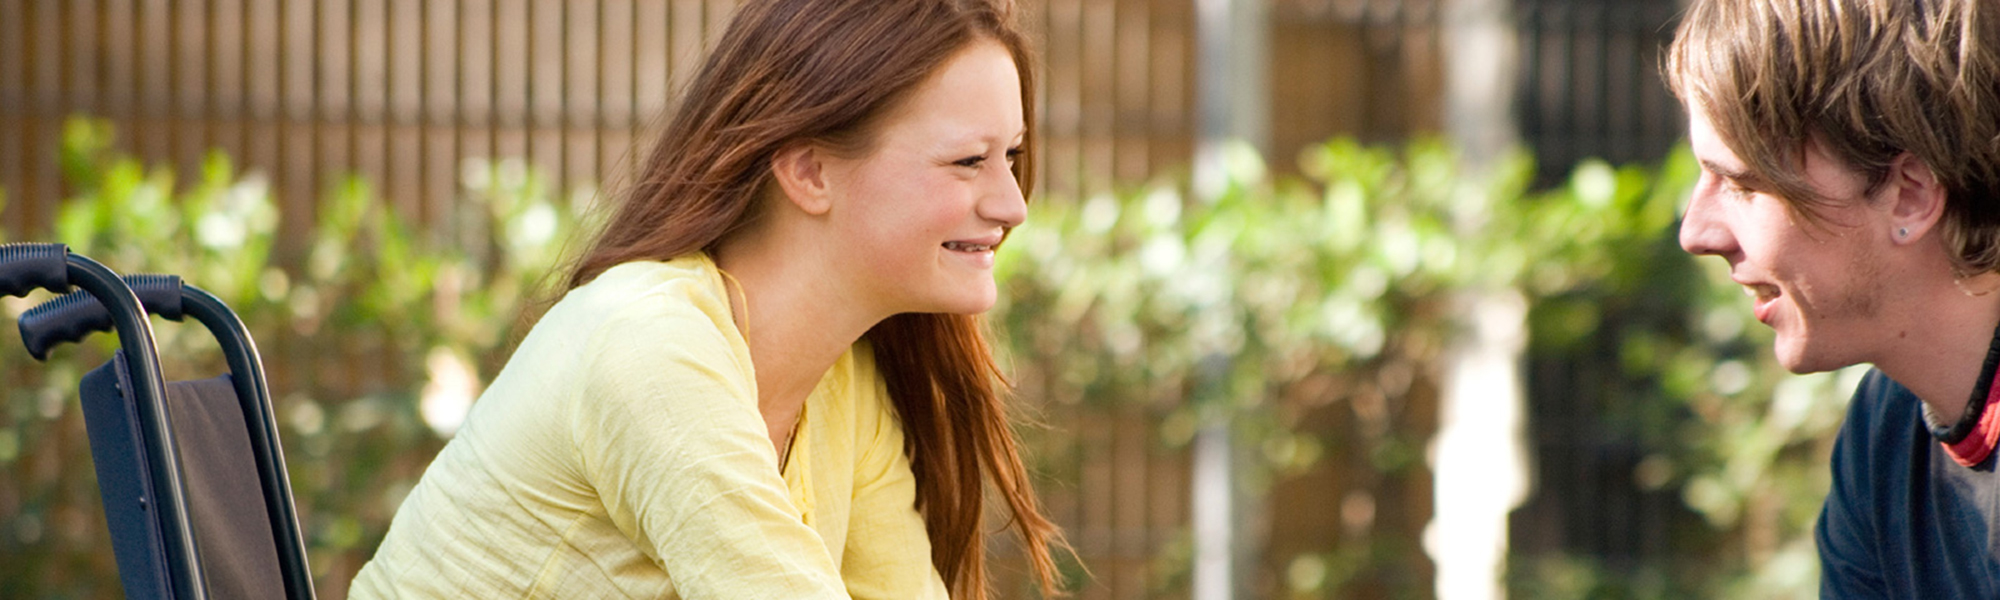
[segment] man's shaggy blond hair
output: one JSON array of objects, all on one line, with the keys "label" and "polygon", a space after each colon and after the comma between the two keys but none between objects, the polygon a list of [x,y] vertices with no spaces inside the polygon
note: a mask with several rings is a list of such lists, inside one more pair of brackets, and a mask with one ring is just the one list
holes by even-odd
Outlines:
[{"label": "man's shaggy blond hair", "polygon": [[1689,110],[1700,110],[1713,124],[1720,139],[1744,161],[1749,172],[1802,215],[1811,216],[1813,207],[1836,201],[1817,194],[1804,178],[1802,157],[1811,143],[1863,174],[1872,192],[1886,181],[1893,161],[1906,152],[1929,167],[1947,193],[1942,228],[1961,276],[2000,270],[2000,3],[1993,0],[1695,0],[1680,26],[1663,65],[1667,85]]}]

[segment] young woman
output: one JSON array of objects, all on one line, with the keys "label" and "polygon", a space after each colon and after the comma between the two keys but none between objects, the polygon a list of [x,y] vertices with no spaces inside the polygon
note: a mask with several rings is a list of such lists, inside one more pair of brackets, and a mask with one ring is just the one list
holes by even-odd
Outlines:
[{"label": "young woman", "polygon": [[1032,88],[1028,50],[1004,0],[752,0],[740,8],[602,232],[574,267],[567,294],[541,319],[403,504],[379,550],[353,583],[355,597],[421,597],[985,598],[983,491],[992,482],[1045,590],[1057,584],[1050,553],[1060,536],[1038,508],[1011,435],[998,373],[976,316],[994,303],[993,251],[1023,219],[1031,164]]}]

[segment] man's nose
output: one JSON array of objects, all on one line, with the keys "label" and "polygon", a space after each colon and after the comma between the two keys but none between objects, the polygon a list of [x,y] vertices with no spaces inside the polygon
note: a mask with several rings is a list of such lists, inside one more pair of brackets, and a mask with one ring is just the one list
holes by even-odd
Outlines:
[{"label": "man's nose", "polygon": [[1696,255],[1719,255],[1731,252],[1734,239],[1720,218],[1714,182],[1705,176],[1703,181],[1697,185],[1689,200],[1680,225],[1678,240],[1683,250]]}]

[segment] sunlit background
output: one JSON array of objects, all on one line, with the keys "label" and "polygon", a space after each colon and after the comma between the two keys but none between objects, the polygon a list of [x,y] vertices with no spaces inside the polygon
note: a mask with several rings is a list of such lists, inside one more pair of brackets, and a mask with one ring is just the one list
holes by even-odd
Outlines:
[{"label": "sunlit background", "polygon": [[[1655,67],[1681,6],[1676,0],[1053,0],[1023,4],[1039,48],[1042,175],[1029,219],[1002,252],[994,330],[1015,383],[1040,492],[1078,552],[1063,564],[1077,598],[1813,598],[1818,574],[1809,529],[1827,485],[1826,455],[1857,372],[1789,377],[1769,361],[1768,337],[1715,261],[1692,261],[1673,244],[1676,213],[1695,170],[1676,149],[1684,121]],[[586,207],[617,184],[734,4],[716,0],[0,0],[0,241],[61,241],[124,272],[175,272],[223,297],[245,317],[263,351],[320,598],[338,599],[381,539],[393,511],[521,335]],[[107,356],[108,338],[37,364],[9,338],[0,356],[0,598],[118,598],[117,580],[75,393],[76,379]],[[169,378],[206,377],[222,367],[202,331],[159,326]],[[1002,597],[1034,597],[1025,569],[997,540]],[[34,301],[7,299],[0,309],[9,322]]]}]

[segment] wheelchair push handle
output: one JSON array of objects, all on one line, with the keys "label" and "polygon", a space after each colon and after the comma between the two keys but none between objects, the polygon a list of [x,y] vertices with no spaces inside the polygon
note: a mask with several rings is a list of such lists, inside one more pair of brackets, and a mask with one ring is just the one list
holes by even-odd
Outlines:
[{"label": "wheelchair push handle", "polygon": [[[112,331],[114,324],[112,314],[87,291],[76,291],[51,300],[33,308],[20,316],[18,324],[24,346],[36,360],[46,360],[50,350],[62,344],[78,342],[91,333]],[[145,311],[173,321],[183,319],[181,278],[174,275],[134,274],[122,278],[138,297]]]},{"label": "wheelchair push handle", "polygon": [[117,273],[90,258],[69,252],[64,244],[0,244],[0,295],[24,296],[38,288],[60,293],[70,292],[72,284],[90,292],[108,308],[121,345],[119,357],[126,359],[130,377],[121,375],[120,384],[129,385],[140,441],[146,449],[145,460],[155,503],[147,509],[157,511],[163,569],[167,565],[186,576],[173,578],[171,597],[202,600],[208,597],[205,577],[186,504],[186,490],[167,406],[158,353],[143,303]]},{"label": "wheelchair push handle", "polygon": [[45,289],[60,293],[70,290],[67,264],[68,250],[65,244],[45,243],[15,243],[0,245],[0,296],[25,296],[37,289]]}]

